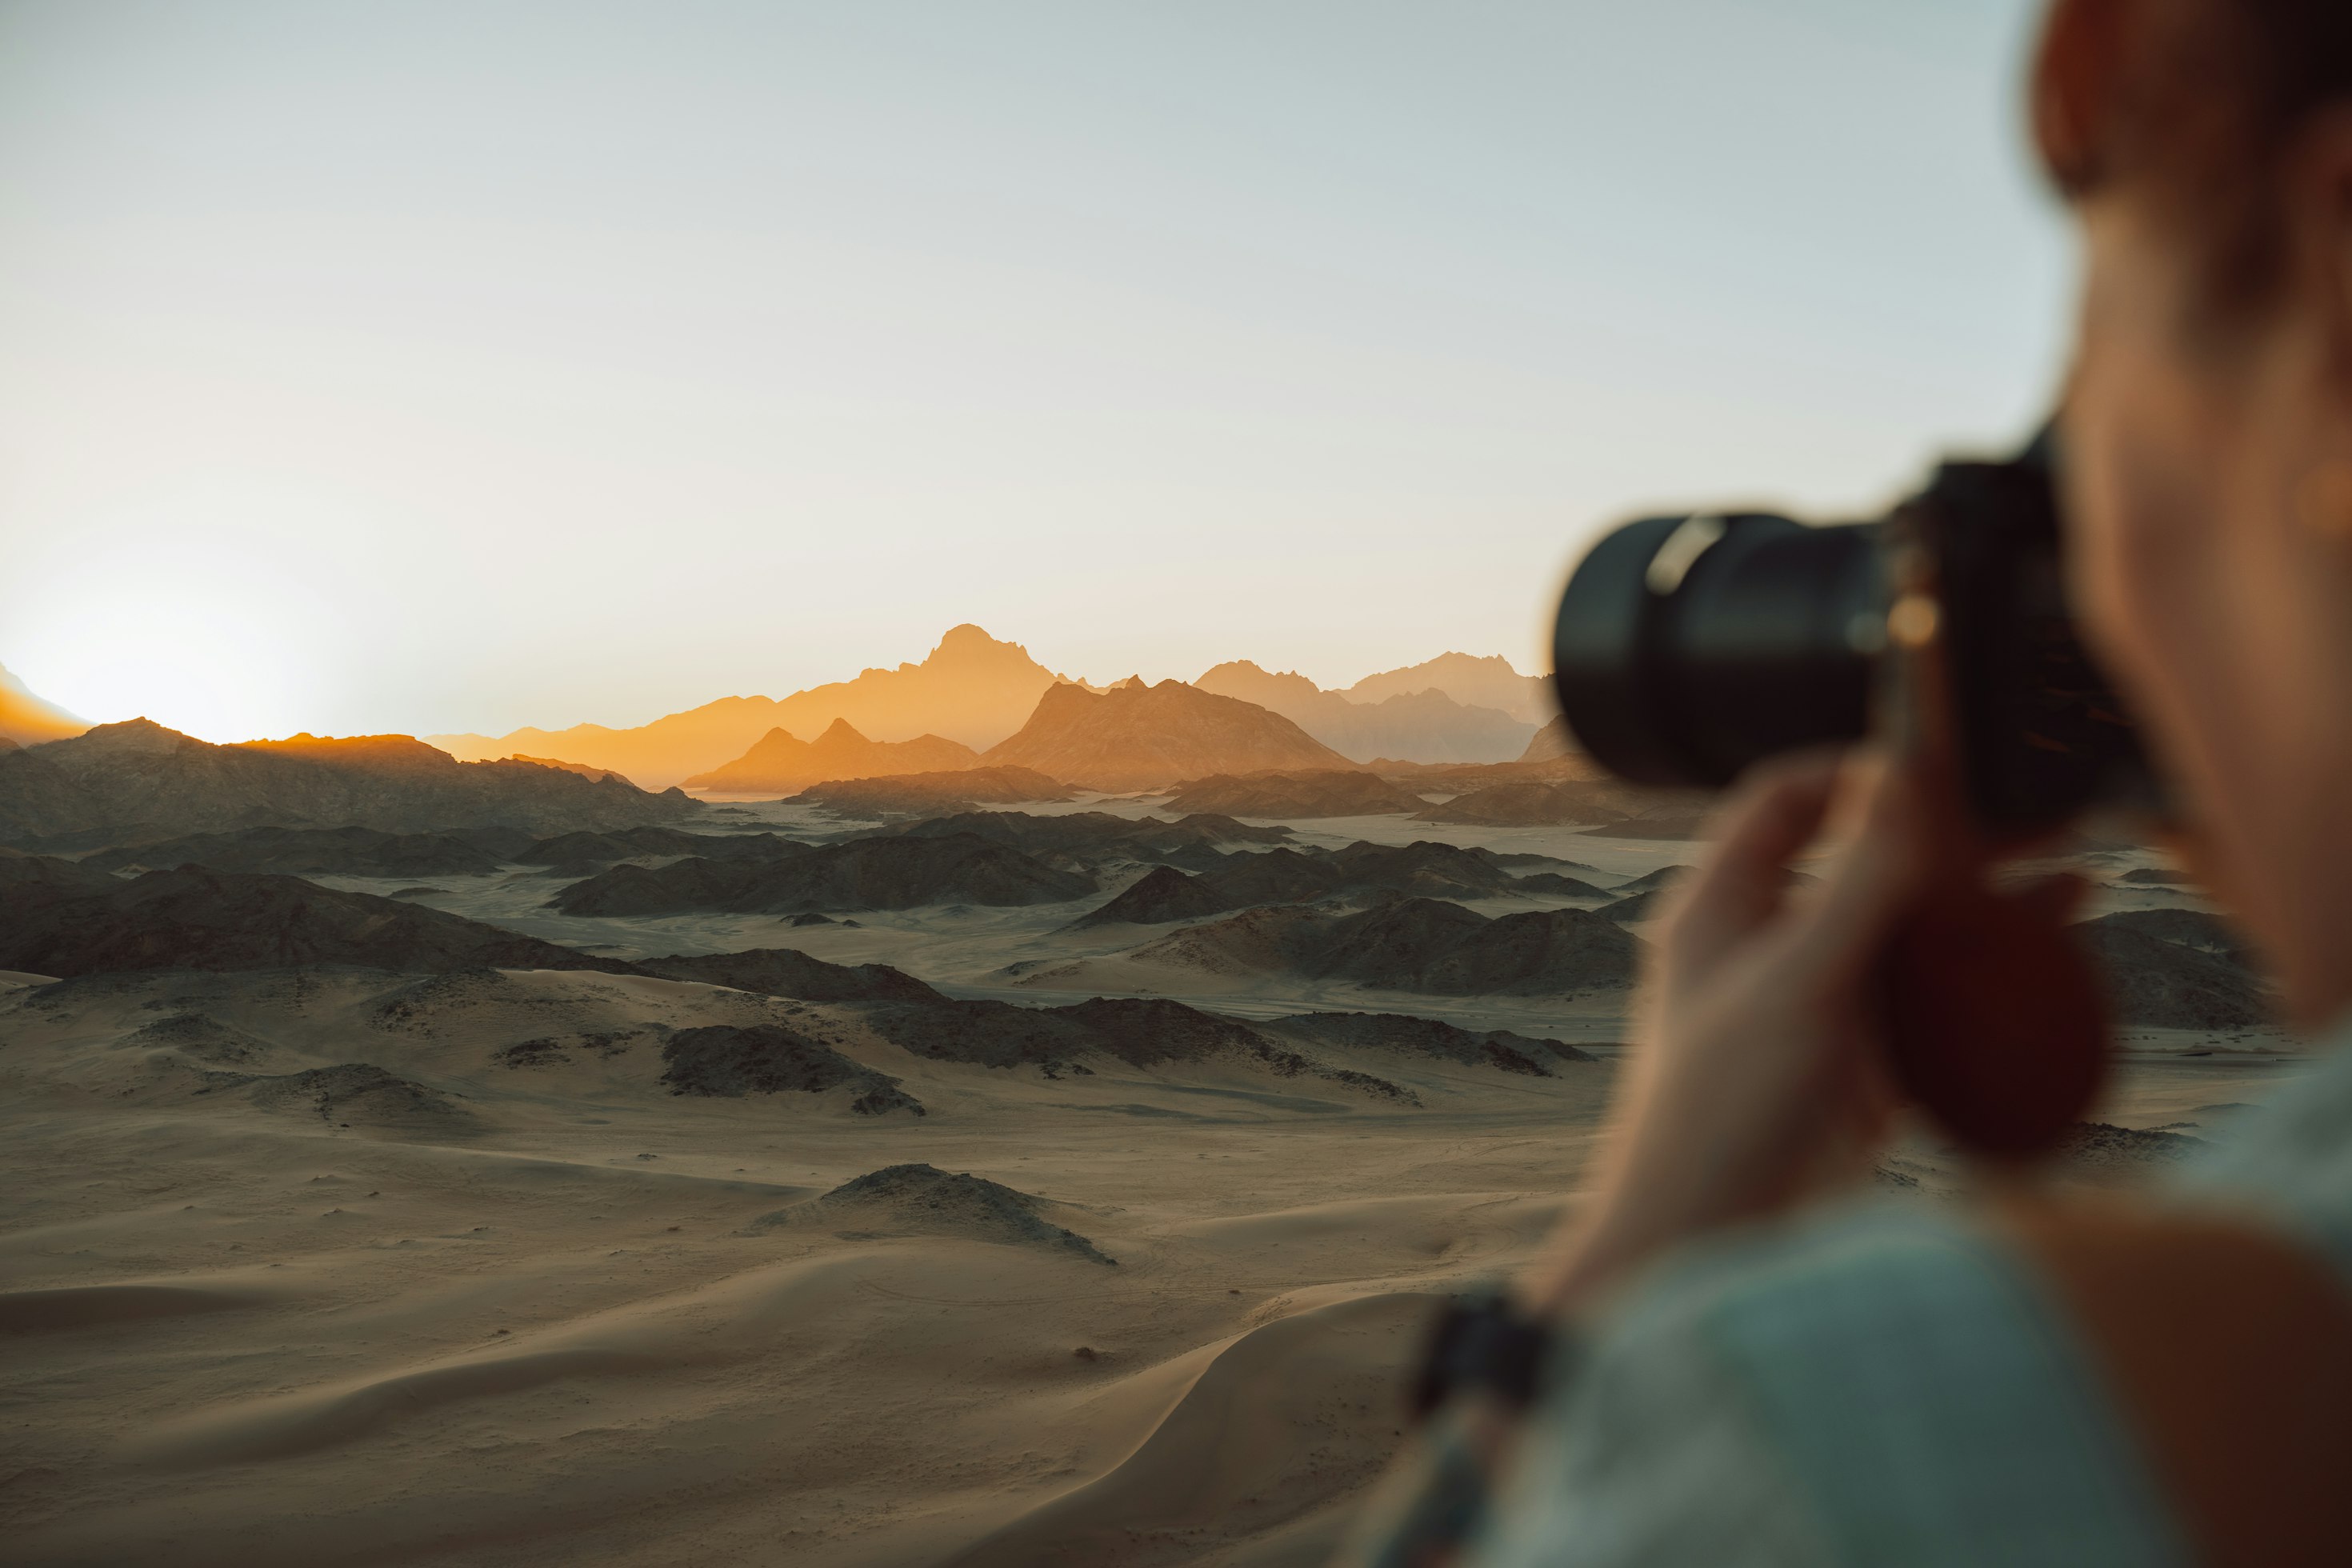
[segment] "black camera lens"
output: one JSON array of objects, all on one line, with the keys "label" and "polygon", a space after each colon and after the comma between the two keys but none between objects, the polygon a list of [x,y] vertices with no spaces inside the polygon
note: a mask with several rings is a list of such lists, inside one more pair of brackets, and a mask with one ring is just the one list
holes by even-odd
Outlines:
[{"label": "black camera lens", "polygon": [[1753,511],[1641,520],[1601,538],[1576,570],[1562,598],[1554,638],[1555,684],[1570,730],[1596,761],[1633,783],[1720,787],[1759,759],[1806,745],[1858,741],[1871,731],[1884,702],[1905,700],[1883,669],[1898,557],[1921,563],[1941,642],[1963,792],[1982,824],[1999,831],[2032,831],[2060,824],[2095,803],[2154,795],[2136,732],[2080,640],[2064,602],[2052,440],[2046,434],[2011,463],[1946,463],[1927,489],[1881,521],[1818,527]]}]

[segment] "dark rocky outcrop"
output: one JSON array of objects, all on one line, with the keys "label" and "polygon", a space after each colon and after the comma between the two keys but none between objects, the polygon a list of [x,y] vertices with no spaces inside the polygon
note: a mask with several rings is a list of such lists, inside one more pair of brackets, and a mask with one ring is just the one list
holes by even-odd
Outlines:
[{"label": "dark rocky outcrop", "polygon": [[435,973],[470,967],[590,970],[627,974],[634,967],[407,902],[328,889],[292,877],[215,871],[189,867],[154,872],[100,889],[71,889],[40,896],[0,898],[0,968],[66,976],[111,972],[164,969],[247,971],[319,964],[351,965],[408,973]]},{"label": "dark rocky outcrop", "polygon": [[1136,951],[1138,958],[1225,972],[1286,973],[1433,994],[1563,995],[1626,988],[1634,979],[1641,945],[1617,924],[1592,910],[1569,909],[1516,913],[1492,920],[1454,903],[1410,898],[1349,915],[1312,908],[1258,909],[1177,932]]},{"label": "dark rocky outcrop", "polygon": [[872,818],[964,809],[982,804],[1015,804],[1066,801],[1074,797],[1068,786],[1032,769],[1014,766],[997,766],[840,780],[815,785],[791,796],[791,803],[817,806],[836,816]]},{"label": "dark rocky outcrop", "polygon": [[564,889],[549,904],[568,914],[605,916],[657,914],[696,910],[782,913],[832,910],[895,910],[958,902],[987,907],[1017,907],[1072,900],[1097,890],[1092,879],[1045,865],[1019,851],[967,833],[946,837],[884,837],[851,839],[777,861],[719,861],[693,857],[656,868],[622,865]]},{"label": "dark rocky outcrop", "polygon": [[855,1227],[857,1235],[927,1234],[1011,1245],[1039,1247],[1106,1266],[1117,1265],[1087,1238],[1043,1216],[1051,1205],[1036,1196],[967,1173],[950,1174],[926,1163],[905,1163],[887,1167],[848,1181],[813,1202],[762,1217],[761,1227],[798,1222]]},{"label": "dark rocky outcrop", "polygon": [[1656,803],[1658,792],[1613,781],[1552,781],[1523,779],[1484,784],[1440,804],[1426,805],[1416,812],[1416,820],[1459,825],[1487,826],[1596,826],[1620,821]]},{"label": "dark rocky outcrop", "polygon": [[496,871],[499,858],[464,839],[444,834],[396,834],[366,827],[299,828],[263,826],[231,832],[185,836],[159,842],[102,851],[85,858],[82,864],[108,870],[168,868],[193,863],[213,870],[310,876],[407,878],[477,875]]},{"label": "dark rocky outcrop", "polygon": [[649,795],[616,779],[593,780],[566,770],[518,762],[461,763],[446,753],[404,735],[333,739],[298,735],[289,740],[215,746],[139,720],[96,727],[81,736],[0,753],[0,843],[88,849],[257,826],[366,827],[398,835],[498,825],[538,834],[621,827],[680,819],[702,808],[681,793]]},{"label": "dark rocky outcrop", "polygon": [[639,961],[636,967],[650,974],[803,1000],[822,1003],[867,1001],[945,1002],[941,994],[894,967],[877,963],[845,965],[824,963],[795,950],[772,948],[717,954],[673,956]]},{"label": "dark rocky outcrop", "polygon": [[854,1091],[848,1108],[857,1114],[877,1115],[898,1110],[924,1116],[923,1107],[901,1089],[898,1079],[865,1067],[818,1040],[780,1025],[705,1026],[677,1031],[663,1045],[664,1081],[674,1094],[735,1098],[792,1091],[817,1093],[845,1085]]},{"label": "dark rocky outcrop", "polygon": [[1395,1052],[1496,1068],[1510,1073],[1534,1077],[1553,1077],[1564,1064],[1591,1062],[1592,1056],[1558,1040],[1531,1038],[1507,1030],[1471,1031],[1441,1021],[1399,1014],[1349,1012],[1300,1015],[1275,1019],[1258,1026],[1262,1030],[1319,1046]]},{"label": "dark rocky outcrop", "polygon": [[[2241,961],[2199,946],[2152,933],[2151,923],[2117,914],[2079,923],[2072,929],[2094,959],[2105,982],[2115,1021],[2124,1026],[2155,1026],[2211,1031],[2248,1027],[2275,1022],[2275,1015],[2263,986]],[[2173,911],[2131,911],[2142,915]]]},{"label": "dark rocky outcrop", "polygon": [[1538,894],[1601,897],[1601,889],[1554,874],[1516,878],[1491,855],[1431,840],[1393,847],[1360,841],[1339,849],[1298,851],[1286,848],[1223,856],[1192,876],[1154,873],[1081,920],[1080,925],[1164,922],[1273,904],[1302,902],[1345,895],[1472,898]]},{"label": "dark rocky outcrop", "polygon": [[1313,1077],[1392,1101],[1417,1103],[1410,1092],[1374,1076],[1310,1059],[1278,1044],[1250,1026],[1162,998],[1097,998],[1083,1003],[1039,1009],[985,1000],[960,1000],[929,1006],[887,1006],[865,1009],[867,1026],[909,1053],[931,1059],[1004,1068],[1034,1065],[1049,1077],[1090,1073],[1083,1058],[1108,1057],[1134,1068],[1223,1058],[1286,1078]]},{"label": "dark rocky outcrop", "polygon": [[1286,773],[1259,773],[1243,776],[1221,774],[1181,782],[1171,792],[1169,805],[1175,810],[1274,819],[1301,819],[1419,812],[1425,804],[1420,797],[1370,772],[1325,770]]}]

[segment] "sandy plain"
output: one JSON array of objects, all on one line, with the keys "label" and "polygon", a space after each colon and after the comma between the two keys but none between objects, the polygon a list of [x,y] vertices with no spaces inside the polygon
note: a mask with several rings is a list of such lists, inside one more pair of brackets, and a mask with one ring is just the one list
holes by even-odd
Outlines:
[{"label": "sandy plain", "polygon": [[[859,913],[856,926],[793,927],[770,917],[567,918],[542,907],[562,880],[524,871],[450,881],[418,901],[619,957],[790,945],[832,962],[889,962],[955,995],[1046,1003],[1150,991],[1246,1019],[1333,1007],[1402,1012],[1567,1040],[1595,1057],[1544,1079],[1391,1054],[1362,1064],[1419,1097],[1411,1107],[1327,1082],[1213,1065],[1062,1076],[926,1060],[863,1030],[853,1011],[673,981],[534,971],[420,981],[365,972],[0,981],[0,1552],[22,1563],[348,1564],[1276,1565],[1317,1563],[1402,1434],[1397,1379],[1438,1296],[1526,1262],[1578,1192],[1628,1031],[1625,999],[1444,998],[1192,974],[1118,957],[1146,932],[1062,930],[1088,906]],[[835,1094],[680,1099],[663,1086],[656,1026],[785,1020],[902,1081],[928,1115],[851,1116]],[[2102,1121],[2208,1139],[2298,1075],[2303,1058],[2275,1033],[2131,1035]],[[1568,858],[1614,881],[1692,859],[1696,846],[1534,829],[1434,828],[1391,816],[1289,824],[1310,843],[1429,838]],[[982,1177],[1040,1200],[1036,1214],[1115,1263],[1029,1235],[961,1200],[827,1198],[856,1177],[910,1162]],[[1883,1166],[1884,1201],[1937,1203],[1966,1179],[1948,1151],[1914,1132]],[[383,1068],[423,1092],[335,1089],[270,1100],[266,1079],[347,1063]],[[2076,1163],[2069,1180],[2147,1180],[2170,1156],[2132,1144]],[[795,807],[744,805],[729,819],[808,834],[842,830]],[[2193,903],[2177,889],[2108,885],[2103,908]],[[2148,860],[2127,851],[2096,863],[2109,876]],[[1151,801],[1079,803],[1141,814]]]}]

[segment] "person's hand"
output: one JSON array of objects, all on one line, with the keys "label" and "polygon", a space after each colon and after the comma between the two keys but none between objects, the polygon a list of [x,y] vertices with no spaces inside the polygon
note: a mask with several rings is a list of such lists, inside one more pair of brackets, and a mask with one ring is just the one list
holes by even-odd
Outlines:
[{"label": "person's hand", "polygon": [[[1894,1102],[1873,1033],[1869,975],[1894,924],[1918,892],[1930,869],[1927,819],[1915,785],[1879,755],[1862,751],[1843,758],[1813,753],[1758,767],[1718,815],[1718,843],[1664,916],[1645,984],[1643,1026],[1618,1101],[1595,1195],[1530,1287],[1540,1309],[1571,1311],[1649,1257],[1698,1233],[1786,1206],[1876,1152]],[[1790,861],[1813,842],[1834,814],[1843,843],[1818,886],[1791,886]]]}]

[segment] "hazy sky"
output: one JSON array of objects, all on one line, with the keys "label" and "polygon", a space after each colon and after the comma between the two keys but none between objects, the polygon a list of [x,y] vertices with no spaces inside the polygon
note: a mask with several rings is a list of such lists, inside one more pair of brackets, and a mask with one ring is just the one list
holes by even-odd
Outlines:
[{"label": "hazy sky", "polygon": [[2023,157],[2015,83],[2032,18],[2023,0],[1559,0],[1549,4],[831,0],[824,4],[0,0],[0,659],[40,692],[98,721],[143,712],[207,737],[635,722],[728,693],[783,691],[921,655],[948,625],[972,619],[1070,674],[1183,676],[1238,656],[1335,684],[1453,647],[1538,667],[1538,628],[1563,566],[1596,526],[1645,507],[1741,498],[1845,511],[1885,500],[1942,447],[2004,443],[2028,428],[2055,384],[2071,277],[2063,237]]}]

